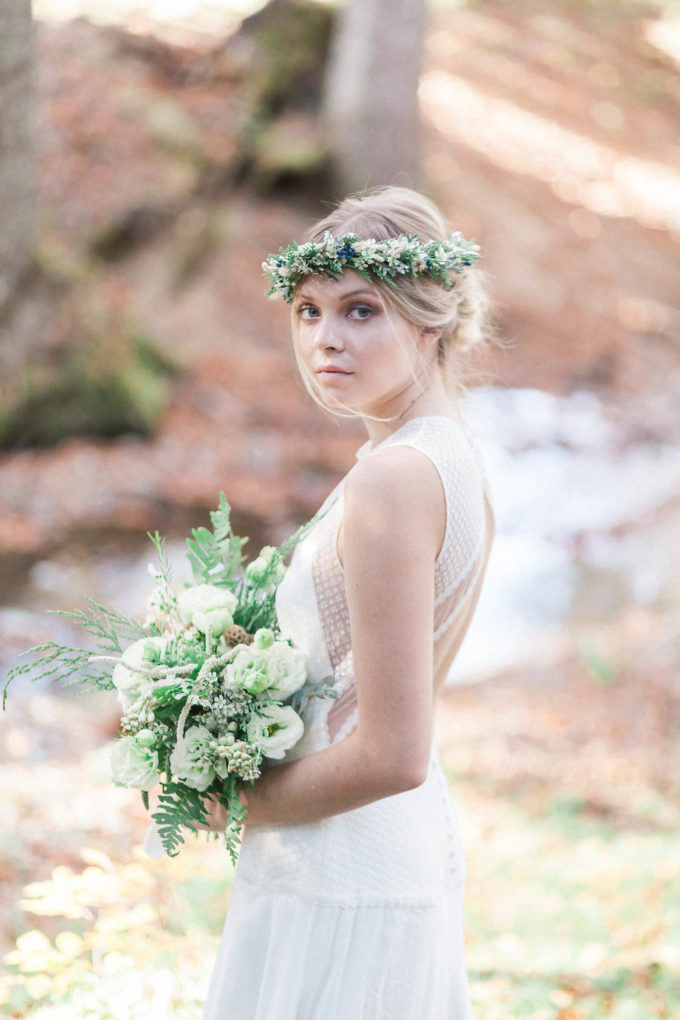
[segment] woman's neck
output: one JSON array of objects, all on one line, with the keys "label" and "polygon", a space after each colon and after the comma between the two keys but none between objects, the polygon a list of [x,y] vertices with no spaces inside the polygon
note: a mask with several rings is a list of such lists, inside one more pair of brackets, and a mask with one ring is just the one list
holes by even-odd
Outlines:
[{"label": "woman's neck", "polygon": [[[394,405],[379,415],[362,417],[369,439],[374,447],[388,438],[408,421],[418,418],[430,416],[456,417],[457,413],[457,401],[445,388],[441,377],[438,372],[424,390],[419,383],[414,383],[414,387],[393,400]],[[376,420],[378,417],[386,420]]]}]

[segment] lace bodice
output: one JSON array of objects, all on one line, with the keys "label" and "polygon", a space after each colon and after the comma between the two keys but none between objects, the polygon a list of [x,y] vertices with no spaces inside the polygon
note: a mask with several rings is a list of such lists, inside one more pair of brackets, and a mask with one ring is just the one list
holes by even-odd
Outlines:
[{"label": "lace bodice", "polygon": [[[332,674],[338,695],[337,700],[311,701],[305,713],[305,735],[289,757],[297,758],[327,746],[350,734],[357,723],[357,702],[354,684],[349,614],[346,600],[343,569],[337,554],[337,536],[343,513],[344,479],[329,496],[321,511],[320,517],[296,550],[278,594],[277,605],[282,633],[307,652],[312,680],[317,681]],[[485,483],[483,472],[468,434],[457,421],[444,417],[427,417],[408,421],[379,446],[404,445],[417,449],[429,458],[439,473],[446,500],[446,526],[444,539],[435,566],[435,605],[433,627],[435,653],[439,642],[444,640],[475,591],[485,559],[486,539]],[[360,449],[358,457],[368,456],[374,451],[369,443]]]}]

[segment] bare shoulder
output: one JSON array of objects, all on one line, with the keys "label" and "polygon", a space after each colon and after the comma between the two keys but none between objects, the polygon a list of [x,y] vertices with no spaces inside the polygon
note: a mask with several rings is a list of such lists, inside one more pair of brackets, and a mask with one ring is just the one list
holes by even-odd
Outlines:
[{"label": "bare shoulder", "polygon": [[439,474],[431,460],[417,449],[402,445],[396,445],[379,449],[360,460],[348,475],[345,486],[345,497],[354,500],[373,502],[393,499],[398,497],[409,502],[413,500],[421,506],[430,495],[435,501],[443,496]]},{"label": "bare shoulder", "polygon": [[433,545],[437,551],[442,543],[446,522],[446,504],[440,476],[432,461],[419,450],[405,446],[396,445],[377,450],[359,461],[346,478],[344,495],[345,509],[343,527],[344,533],[380,540],[381,544],[401,541],[405,531],[413,535],[416,531],[428,545]]}]

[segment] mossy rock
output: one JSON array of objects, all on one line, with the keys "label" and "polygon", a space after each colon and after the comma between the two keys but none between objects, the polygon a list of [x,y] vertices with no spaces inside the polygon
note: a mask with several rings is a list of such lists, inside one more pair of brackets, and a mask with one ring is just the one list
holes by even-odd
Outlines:
[{"label": "mossy rock", "polygon": [[[246,112],[239,136],[241,154],[236,177],[261,191],[286,183],[314,184],[317,179],[328,177],[326,149],[315,126],[321,98],[323,80],[334,20],[334,10],[310,0],[272,0],[263,9],[245,20],[233,43],[234,47],[245,46],[249,54]],[[290,119],[301,118],[312,124],[313,130],[306,129],[303,139],[297,130],[290,131]]]},{"label": "mossy rock", "polygon": [[249,172],[250,183],[256,190],[266,190],[279,184],[311,181],[328,170],[328,155],[326,142],[316,119],[310,114],[292,111],[281,116],[268,124],[259,137],[258,144],[253,154]]},{"label": "mossy rock", "polygon": [[251,39],[255,50],[254,68],[251,84],[254,111],[268,118],[286,109],[317,109],[334,19],[333,10],[309,0],[271,0],[262,10],[244,20],[238,35]]},{"label": "mossy rock", "polygon": [[42,368],[39,378],[26,377],[23,394],[7,408],[0,408],[0,447],[6,449],[52,445],[68,437],[77,436],[109,438],[128,433],[147,436],[153,432],[167,404],[169,393],[169,367],[157,356],[146,337],[122,334],[105,342],[81,344],[65,353],[62,361],[49,369]]}]

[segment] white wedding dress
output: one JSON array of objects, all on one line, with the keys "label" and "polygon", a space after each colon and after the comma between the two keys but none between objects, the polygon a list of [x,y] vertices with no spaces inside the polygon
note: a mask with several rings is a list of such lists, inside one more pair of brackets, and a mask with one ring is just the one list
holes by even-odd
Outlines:
[{"label": "white wedding dress", "polygon": [[[427,780],[417,789],[308,825],[246,828],[224,932],[210,986],[204,1020],[472,1020],[463,949],[462,906],[465,863],[447,784],[433,744]],[[342,482],[325,502],[326,511],[298,546],[278,594],[278,608],[282,632],[307,653],[313,681],[333,674],[340,698],[310,701],[305,714],[305,734],[288,759],[305,756],[346,737],[356,725],[356,701],[343,573],[336,551],[337,529],[342,516]],[[435,567],[434,645],[446,640],[476,598],[485,560],[487,520],[483,474],[466,432],[456,421],[442,416],[410,420],[381,445],[406,445],[422,451],[437,466],[447,498],[446,536]],[[371,454],[369,443],[358,454]]]}]

